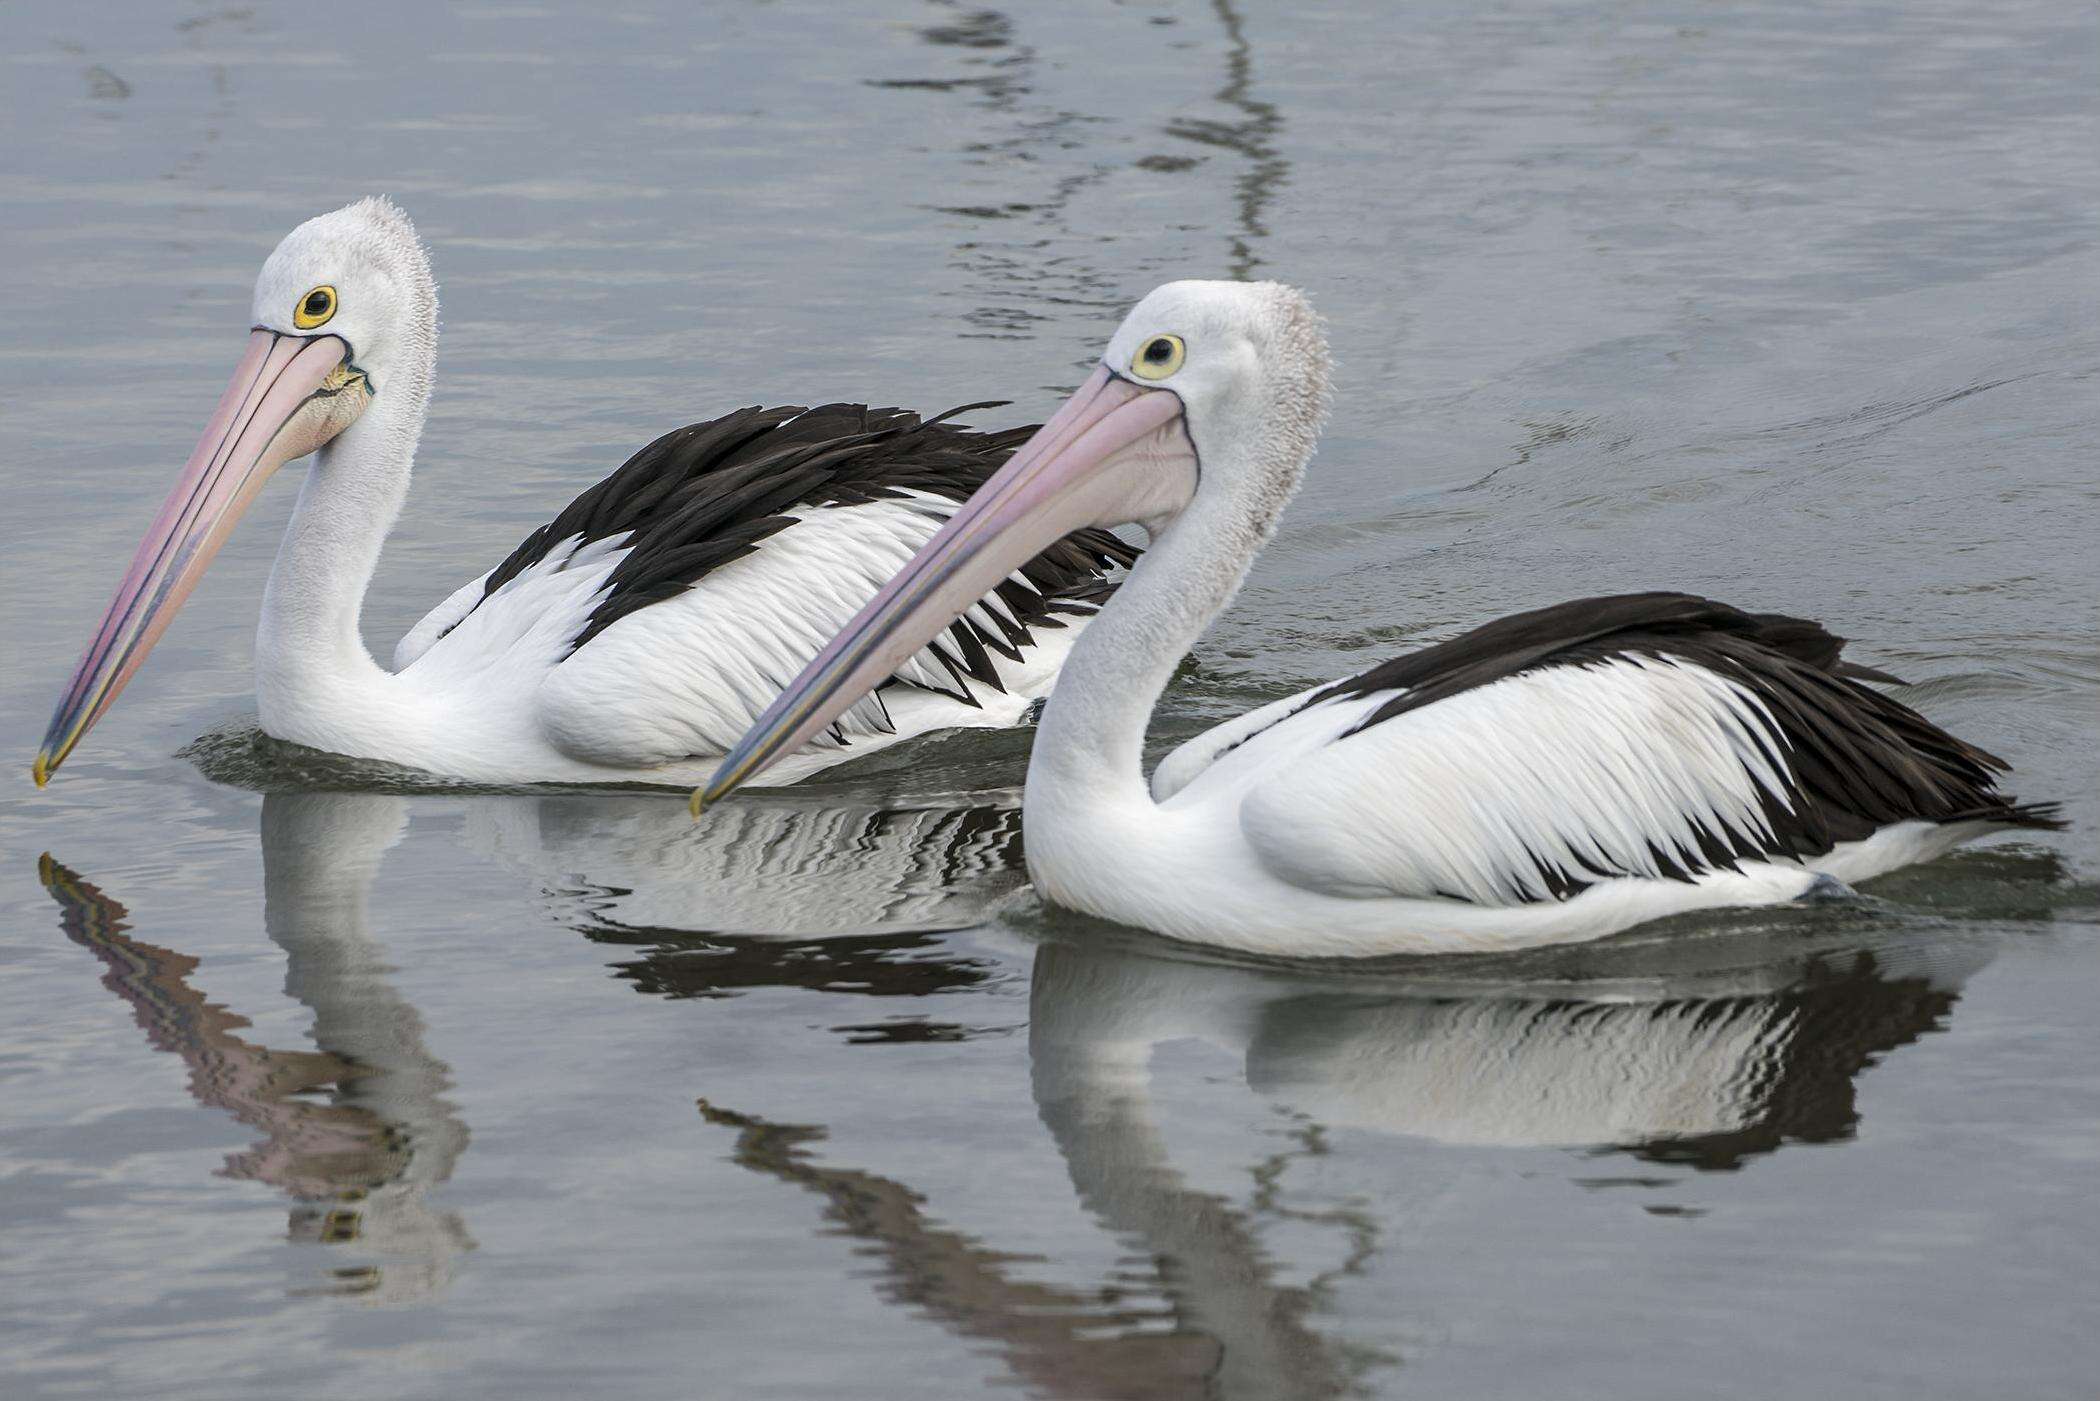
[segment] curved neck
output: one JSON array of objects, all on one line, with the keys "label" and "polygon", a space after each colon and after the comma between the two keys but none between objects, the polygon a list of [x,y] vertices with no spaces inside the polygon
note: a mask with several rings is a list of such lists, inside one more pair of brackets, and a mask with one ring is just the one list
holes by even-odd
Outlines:
[{"label": "curved neck", "polygon": [[1054,903],[1134,924],[1155,923],[1147,902],[1214,867],[1218,833],[1205,808],[1164,810],[1153,802],[1142,768],[1143,742],[1152,709],[1185,654],[1235,594],[1271,534],[1311,455],[1324,382],[1322,358],[1312,353],[1296,362],[1300,372],[1234,404],[1215,405],[1206,425],[1189,425],[1204,476],[1188,508],[1160,531],[1121,588],[1075,643],[1050,697],[1034,744],[1022,809],[1029,872],[1038,891]]},{"label": "curved neck", "polygon": [[312,742],[300,717],[319,699],[338,714],[352,708],[360,693],[391,680],[366,649],[359,629],[362,603],[382,547],[405,499],[428,398],[433,355],[424,355],[421,363],[404,366],[383,383],[363,416],[317,454],[303,484],[265,590],[256,646],[257,694],[264,730],[280,737]]},{"label": "curved neck", "polygon": [[1045,828],[1089,821],[1108,808],[1153,807],[1142,767],[1143,745],[1151,711],[1180,662],[1212,620],[1232,601],[1267,536],[1265,527],[1230,519],[1232,502],[1205,504],[1199,500],[1157,536],[1114,596],[1076,642],[1047,703],[1033,747],[1026,788],[1024,818],[1032,852]]}]

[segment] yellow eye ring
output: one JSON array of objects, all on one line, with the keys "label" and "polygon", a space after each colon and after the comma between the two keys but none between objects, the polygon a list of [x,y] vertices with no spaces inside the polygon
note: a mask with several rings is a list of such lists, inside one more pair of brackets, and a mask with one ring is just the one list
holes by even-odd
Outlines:
[{"label": "yellow eye ring", "polygon": [[323,285],[314,288],[302,297],[294,310],[293,319],[295,326],[302,330],[317,328],[330,320],[337,310],[337,293],[331,285]]},{"label": "yellow eye ring", "polygon": [[1130,366],[1131,373],[1142,379],[1157,381],[1170,377],[1183,366],[1186,356],[1185,342],[1178,336],[1162,334],[1148,338],[1133,356]]}]

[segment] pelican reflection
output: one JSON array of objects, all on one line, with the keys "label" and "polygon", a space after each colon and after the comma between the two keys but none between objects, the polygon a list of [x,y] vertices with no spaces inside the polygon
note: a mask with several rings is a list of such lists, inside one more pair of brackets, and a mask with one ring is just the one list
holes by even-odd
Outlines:
[{"label": "pelican reflection", "polygon": [[[264,794],[261,815],[266,933],[286,954],[285,992],[310,1011],[313,1049],[271,1048],[240,1035],[250,1020],[211,1000],[195,980],[196,957],[132,936],[126,906],[47,855],[39,867],[67,935],[105,964],[104,985],[129,1004],[150,1045],[187,1063],[191,1096],[261,1134],[253,1146],[227,1158],[225,1175],[270,1184],[291,1198],[290,1238],[344,1248],[358,1259],[332,1272],[330,1289],[393,1301],[442,1290],[471,1239],[456,1213],[431,1205],[426,1193],[449,1178],[469,1133],[445,1095],[451,1072],[427,1047],[422,1015],[391,986],[387,954],[370,932],[369,895],[385,855],[407,831],[409,799],[392,793],[275,792]],[[565,923],[595,941],[641,951],[613,970],[646,994],[714,998],[765,985],[908,997],[980,985],[998,973],[994,960],[951,951],[929,930],[974,922],[1020,884],[1017,812],[995,804],[906,810],[808,800],[745,804],[707,823],[663,822],[666,802],[612,794],[477,798],[466,803],[468,845],[529,874]],[[907,1023],[845,1028],[856,1041],[943,1034],[939,1025]],[[826,938],[794,934],[830,929],[858,931]]]},{"label": "pelican reflection", "polygon": [[1654,946],[1605,947],[1586,955],[1391,972],[1386,977],[1290,971],[1170,958],[1116,942],[1045,942],[1036,959],[1030,1034],[1038,1103],[1123,1103],[1146,1095],[1152,1051],[1171,1040],[1202,1039],[1242,1058],[1246,1085],[1257,1095],[1325,1126],[1363,1128],[1468,1146],[1611,1149],[1702,1168],[1732,1168],[1785,1144],[1848,1138],[1858,1122],[1854,1078],[1882,1055],[1942,1027],[1967,979],[1989,956],[1978,942],[1779,950],[1714,940],[1708,967],[1678,955],[1679,966],[1658,973]]},{"label": "pelican reflection", "polygon": [[[1317,1398],[1352,1394],[1369,1370],[1398,1359],[1328,1323],[1332,1294],[1383,1250],[1380,1211],[1348,1200],[1308,1209],[1285,1181],[1299,1159],[1341,1151],[1329,1130],[1350,1127],[1468,1147],[1624,1152],[1695,1169],[1733,1169],[1787,1144],[1849,1137],[1858,1121],[1854,1079],[1879,1057],[1941,1027],[1988,948],[1976,942],[1867,945],[1722,940],[1692,953],[1631,945],[1503,964],[1374,975],[1197,962],[1155,942],[1103,932],[1041,941],[1034,956],[1029,1037],[1032,1097],[1083,1208],[1127,1246],[1112,1276],[1052,1283],[1060,1268],[941,1223],[937,1204],[909,1184],[820,1156],[824,1127],[777,1123],[701,1100],[704,1120],[735,1131],[734,1161],[819,1196],[828,1226],[862,1242],[880,1295],[992,1350],[1031,1393],[1053,1397]],[[1221,1180],[1216,1162],[1177,1162],[1165,1132],[1152,1061],[1163,1044],[1204,1041],[1241,1059],[1245,1087],[1295,1127],[1281,1153],[1268,1135],[1235,1174],[1250,1186],[1228,1193],[1196,1185]]]},{"label": "pelican reflection", "polygon": [[[1519,959],[1328,971],[1205,961],[1156,940],[1095,928],[1039,938],[1031,950],[1027,1089],[1080,1205],[1119,1248],[1112,1268],[1026,1257],[943,1222],[939,1204],[909,1183],[832,1160],[821,1125],[784,1124],[703,1098],[703,1121],[733,1135],[733,1161],[816,1196],[827,1224],[864,1244],[879,1295],[994,1353],[1025,1388],[1042,1396],[1311,1398],[1348,1394],[1389,1357],[1336,1322],[1335,1295],[1391,1246],[1393,1205],[1322,1199],[1295,1176],[1315,1154],[1372,1154],[1391,1135],[1485,1151],[1621,1152],[1690,1169],[1734,1169],[1793,1143],[1844,1139],[1858,1124],[1857,1075],[1880,1057],[1943,1026],[1988,944],[1867,930],[1842,911],[1822,937],[1792,922],[1770,937],[1618,943]],[[70,937],[96,954],[154,1045],[185,1059],[194,1096],[261,1133],[225,1170],[287,1193],[295,1239],[361,1242],[338,1287],[396,1299],[440,1289],[471,1242],[457,1217],[426,1200],[468,1142],[417,1014],[391,986],[367,916],[367,891],[408,810],[398,796],[271,793],[262,809],[268,932],[287,954],[286,991],[312,1012],[315,1049],[275,1050],[242,1038],[243,1019],[205,999],[189,956],[130,937],[122,906],[47,858],[45,875]],[[715,824],[660,824],[657,798],[545,795],[468,801],[468,843],[527,873],[567,927],[635,953],[613,970],[641,993],[715,999],[754,987],[797,987],[854,999],[965,992],[1021,977],[997,937],[956,938],[942,927],[983,921],[1020,881],[1014,813],[995,804],[898,812],[816,799],[731,806]],[[1225,1051],[1263,1126],[1247,1147],[1194,1154],[1164,1130],[1179,1092],[1154,1066],[1161,1046],[1193,1040]],[[1444,1160],[1433,1147],[1410,1167],[1430,1179]],[[777,860],[795,873],[769,885],[759,868]]]},{"label": "pelican reflection", "polygon": [[350,1248],[357,1259],[332,1272],[330,1290],[392,1301],[424,1296],[444,1287],[471,1240],[457,1214],[429,1203],[426,1193],[449,1177],[469,1134],[444,1096],[449,1069],[425,1047],[422,1017],[390,985],[385,952],[369,932],[366,895],[381,858],[406,827],[405,800],[382,795],[270,794],[264,800],[262,821],[267,933],[287,955],[285,992],[312,1011],[314,1050],[271,1048],[238,1035],[250,1021],[210,999],[193,982],[197,958],[129,935],[126,907],[47,855],[39,864],[43,883],[60,907],[63,932],[104,963],[104,985],[130,1005],[150,1044],[185,1061],[193,1098],[262,1133],[252,1148],[228,1157],[224,1175],[271,1184],[294,1200],[287,1231],[292,1240]]}]

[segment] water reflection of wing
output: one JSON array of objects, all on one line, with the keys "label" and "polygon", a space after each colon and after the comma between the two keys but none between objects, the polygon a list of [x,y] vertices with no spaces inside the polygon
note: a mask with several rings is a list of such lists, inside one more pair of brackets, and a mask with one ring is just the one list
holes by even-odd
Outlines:
[{"label": "water reflection of wing", "polygon": [[[616,970],[641,992],[668,997],[717,997],[770,986],[909,998],[979,986],[998,974],[996,961],[959,952],[931,931],[971,925],[1023,883],[1017,809],[994,805],[904,809],[772,795],[713,809],[699,823],[687,823],[660,798],[613,795],[550,795],[480,800],[469,809],[466,839],[478,849],[531,874],[564,923],[597,942],[641,950]],[[843,1029],[861,1039],[920,1039],[964,1034],[965,1028],[909,1020]]]},{"label": "water reflection of wing", "polygon": [[532,873],[592,929],[749,935],[922,931],[972,925],[1023,882],[1017,810],[1009,806],[893,809],[869,804],[778,797],[721,805],[689,824],[660,798],[613,795],[550,795],[483,800],[470,807],[467,840],[475,847]]},{"label": "water reflection of wing", "polygon": [[[106,964],[104,984],[128,1003],[151,1044],[186,1061],[192,1096],[264,1134],[251,1149],[227,1158],[226,1175],[269,1183],[293,1197],[292,1238],[336,1244],[351,1242],[371,1263],[334,1271],[334,1289],[385,1299],[416,1298],[449,1281],[454,1255],[472,1245],[455,1214],[428,1205],[426,1189],[448,1178],[468,1133],[442,1098],[448,1070],[423,1047],[421,1018],[387,985],[382,952],[367,932],[366,893],[380,857],[402,832],[406,811],[400,798],[364,795],[269,795],[263,811],[267,929],[288,956],[286,991],[313,1010],[316,1051],[271,1049],[237,1036],[248,1020],[207,1000],[189,981],[197,959],[128,936],[125,908],[47,856],[40,865],[44,884],[61,908],[64,932]],[[305,1098],[326,1089],[327,1101]]]},{"label": "water reflection of wing", "polygon": [[1791,1142],[1848,1137],[1857,1121],[1853,1079],[1880,1055],[1941,1027],[1961,983],[1987,956],[1981,946],[1830,950],[1750,966],[1682,970],[1667,976],[1619,977],[1608,951],[1586,976],[1500,983],[1476,965],[1459,980],[1419,974],[1340,978],[1160,959],[1125,949],[1047,944],[1037,956],[1032,1025],[1040,1092],[1053,1100],[1101,1094],[1141,1077],[1155,1044],[1195,1036],[1244,1054],[1249,1087],[1323,1123],[1373,1128],[1475,1145],[1614,1147],[1702,1167],[1730,1167]]}]

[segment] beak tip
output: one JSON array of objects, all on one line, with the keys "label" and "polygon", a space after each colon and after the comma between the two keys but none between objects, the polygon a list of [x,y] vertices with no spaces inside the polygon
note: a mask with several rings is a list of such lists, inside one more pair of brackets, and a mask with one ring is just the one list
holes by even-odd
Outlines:
[{"label": "beak tip", "polygon": [[50,762],[49,751],[40,751],[33,761],[31,773],[36,788],[40,790],[45,788],[56,765]]}]

